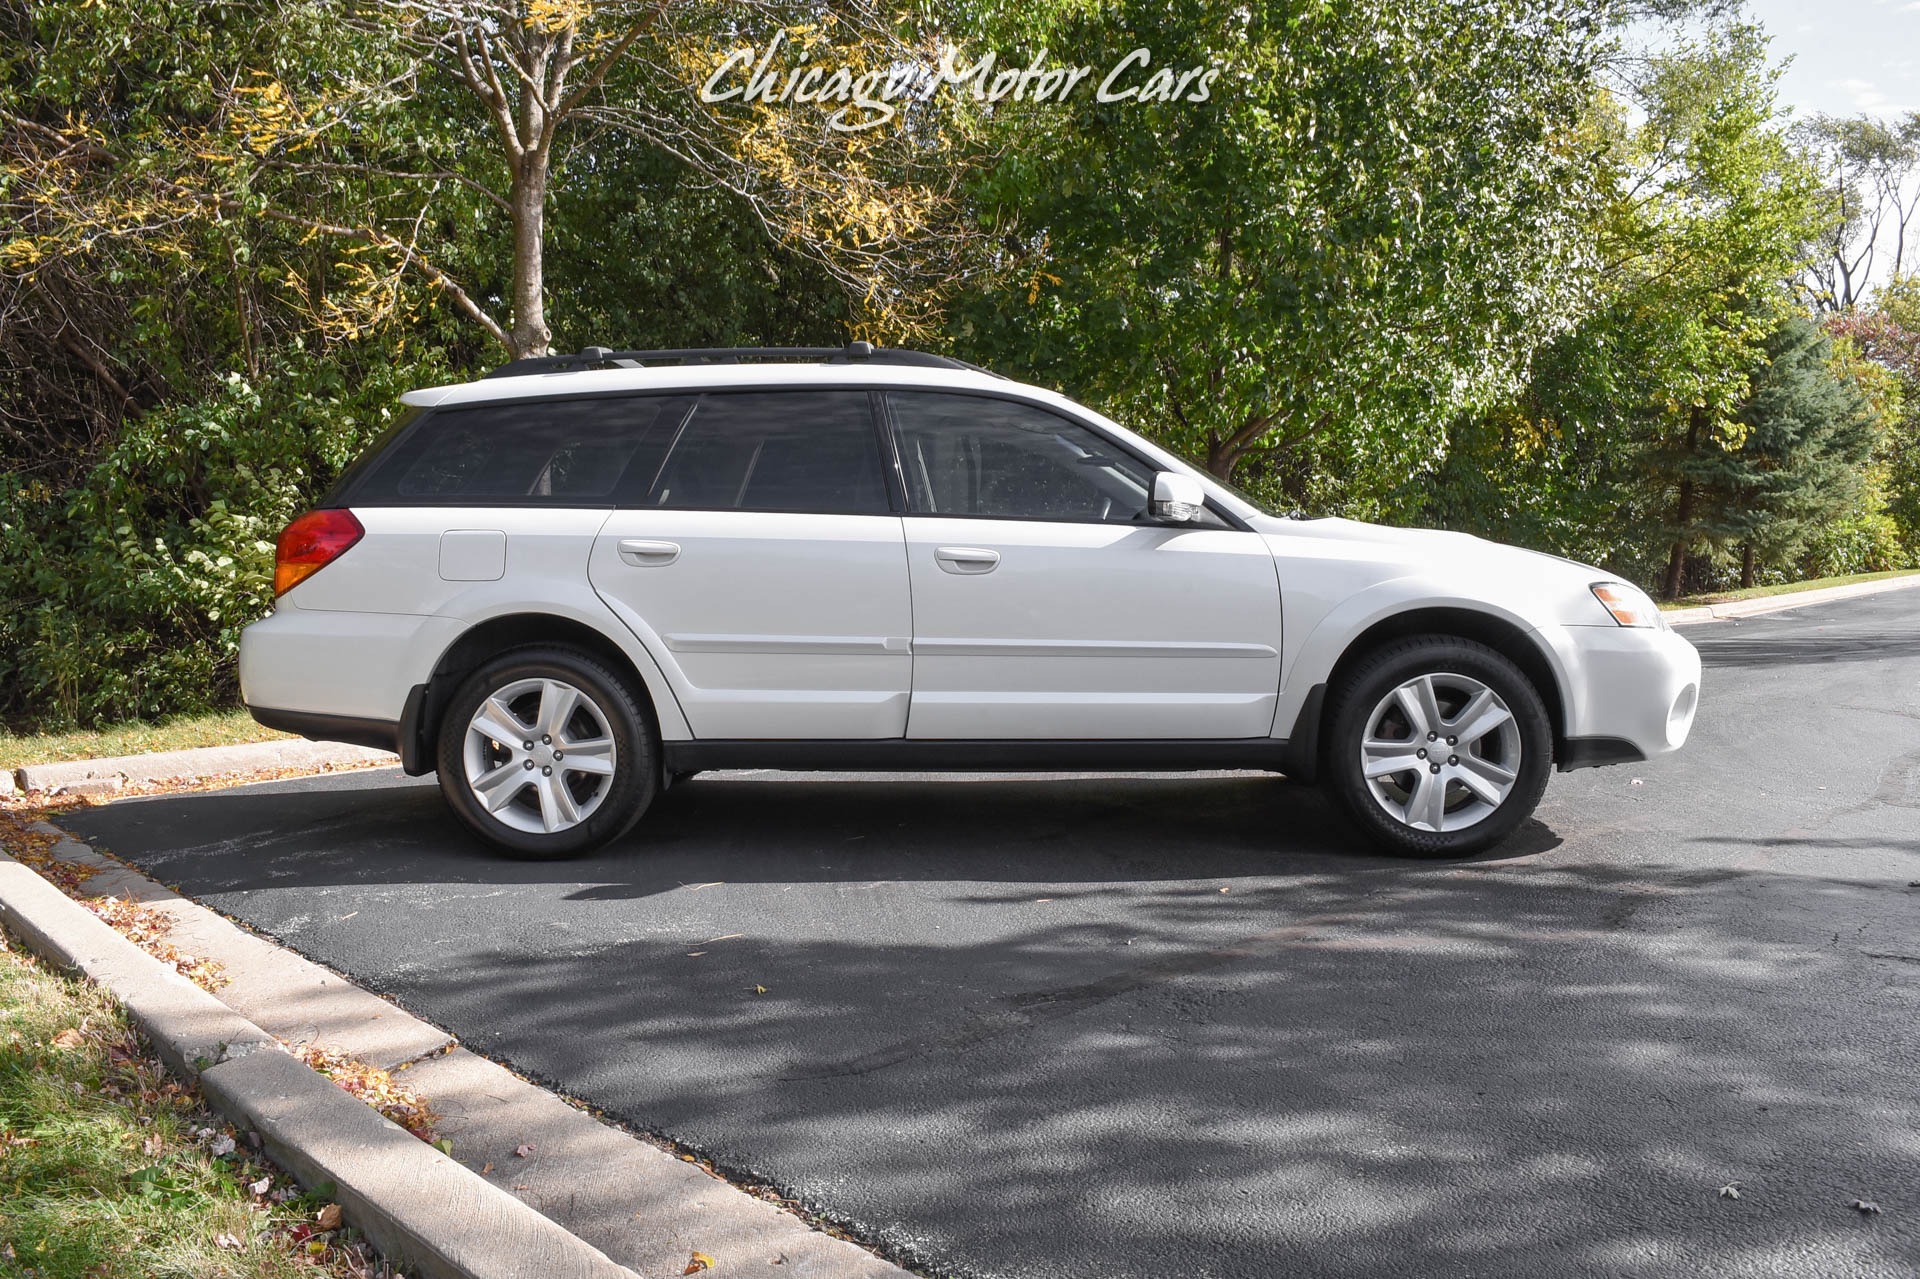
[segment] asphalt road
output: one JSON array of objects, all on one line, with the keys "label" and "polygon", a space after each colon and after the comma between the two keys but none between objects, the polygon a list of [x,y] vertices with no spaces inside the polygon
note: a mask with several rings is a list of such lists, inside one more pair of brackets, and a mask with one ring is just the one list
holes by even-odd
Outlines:
[{"label": "asphalt road", "polygon": [[672,791],[627,842],[587,862],[527,866],[490,857],[458,832],[432,785],[391,771],[117,803],[69,819],[83,835],[451,1029],[470,1046],[796,1194],[930,1272],[963,1276],[1915,1276],[1920,1258],[1920,591],[1689,629],[1709,664],[1695,740],[1672,759],[1555,777],[1536,820],[1507,848],[1467,863],[1396,862],[1362,852],[1314,792],[1268,777],[832,780],[763,773],[708,776]]}]

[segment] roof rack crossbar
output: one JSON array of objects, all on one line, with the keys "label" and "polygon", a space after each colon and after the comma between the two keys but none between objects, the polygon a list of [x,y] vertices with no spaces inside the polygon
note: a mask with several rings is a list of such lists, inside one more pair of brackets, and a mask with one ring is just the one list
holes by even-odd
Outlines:
[{"label": "roof rack crossbar", "polygon": [[536,374],[581,371],[601,366],[636,368],[655,363],[674,363],[690,365],[780,361],[846,363],[923,367],[985,372],[980,366],[942,355],[903,349],[879,348],[867,342],[855,341],[840,347],[773,347],[687,348],[650,350],[617,350],[591,345],[577,353],[515,359],[483,375],[488,379]]}]

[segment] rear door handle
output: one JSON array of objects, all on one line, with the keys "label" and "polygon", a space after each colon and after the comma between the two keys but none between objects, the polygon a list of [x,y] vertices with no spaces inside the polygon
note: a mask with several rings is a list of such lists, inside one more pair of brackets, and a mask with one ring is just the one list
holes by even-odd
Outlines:
[{"label": "rear door handle", "polygon": [[992,549],[961,547],[940,547],[935,550],[936,563],[945,571],[957,574],[980,574],[992,571],[1000,561],[1000,554]]},{"label": "rear door handle", "polygon": [[668,541],[637,539],[621,539],[618,544],[619,557],[627,564],[640,567],[661,566],[671,564],[677,559],[681,549],[678,544]]}]

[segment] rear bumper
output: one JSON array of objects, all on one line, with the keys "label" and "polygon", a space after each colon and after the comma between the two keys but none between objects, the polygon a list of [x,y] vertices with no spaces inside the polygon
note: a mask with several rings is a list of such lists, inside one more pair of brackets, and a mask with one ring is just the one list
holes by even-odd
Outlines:
[{"label": "rear bumper", "polygon": [[1698,652],[1687,640],[1668,629],[1607,626],[1542,627],[1539,637],[1554,648],[1567,683],[1563,689],[1565,717],[1560,764],[1562,770],[1650,759],[1679,749],[1688,738],[1698,705],[1702,669]]},{"label": "rear bumper", "polygon": [[341,742],[398,752],[401,744],[401,726],[399,722],[341,716],[323,713],[253,706],[247,708],[255,720],[264,726],[317,741]]}]

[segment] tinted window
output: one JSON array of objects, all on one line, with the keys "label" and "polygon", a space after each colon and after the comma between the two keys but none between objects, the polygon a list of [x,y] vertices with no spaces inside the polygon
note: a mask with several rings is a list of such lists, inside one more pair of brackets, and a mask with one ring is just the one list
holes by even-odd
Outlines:
[{"label": "tinted window", "polygon": [[435,411],[373,468],[350,500],[454,504],[523,503],[566,505],[609,505],[624,476],[639,475],[642,483],[655,473],[688,406],[686,397],[629,397],[538,401],[514,401]]},{"label": "tinted window", "polygon": [[891,393],[889,402],[907,485],[910,512],[925,514],[1126,523],[1145,518],[1153,471],[1088,428],[1042,409],[1001,399],[937,393]]},{"label": "tinted window", "polygon": [[652,507],[834,513],[888,513],[890,506],[880,467],[879,448],[866,392],[778,392],[768,393],[711,394],[702,396],[640,504]]}]

